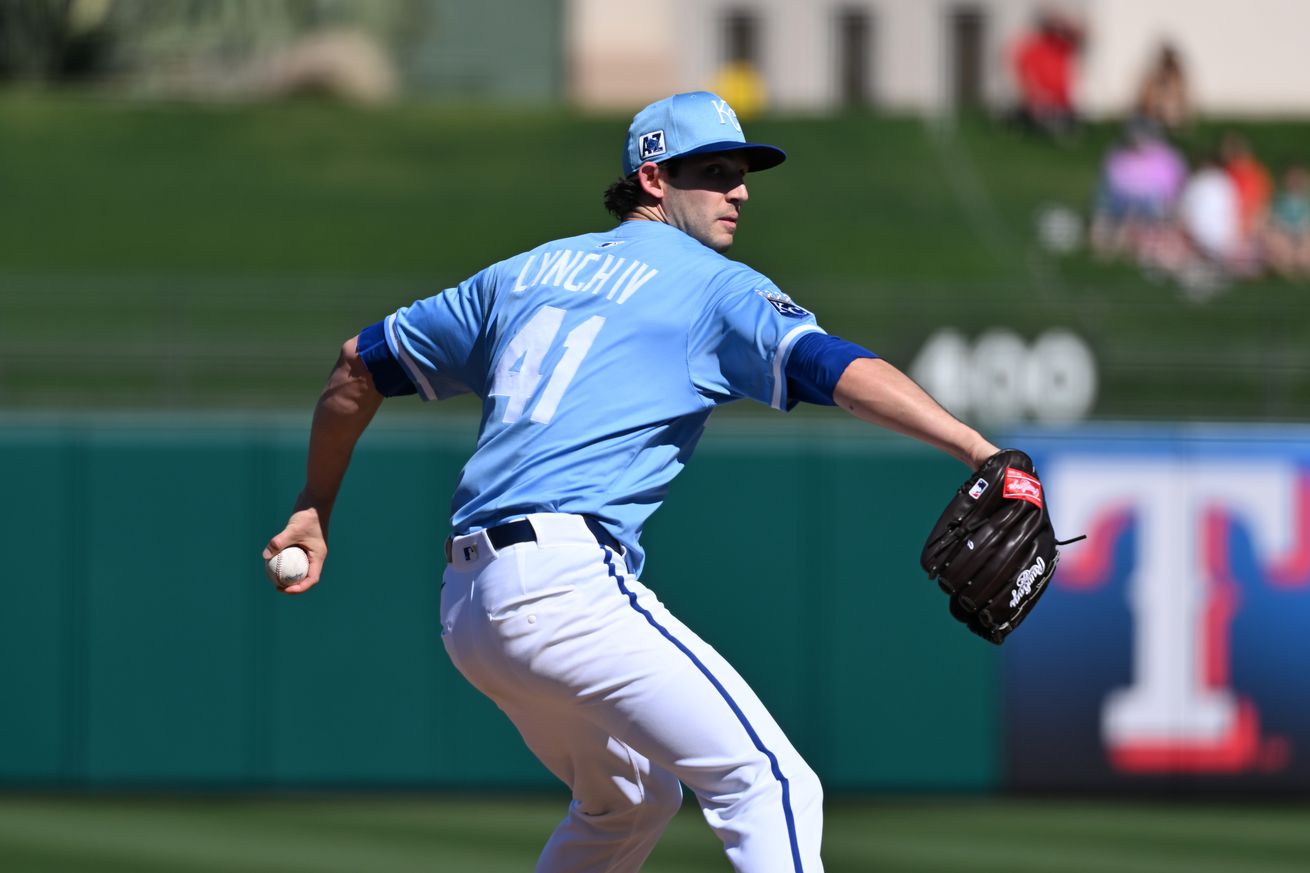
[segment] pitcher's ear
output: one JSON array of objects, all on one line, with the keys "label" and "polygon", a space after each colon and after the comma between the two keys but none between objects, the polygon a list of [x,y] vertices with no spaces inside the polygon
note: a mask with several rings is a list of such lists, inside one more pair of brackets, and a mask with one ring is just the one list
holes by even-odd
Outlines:
[{"label": "pitcher's ear", "polygon": [[636,180],[642,190],[650,196],[661,202],[665,194],[667,184],[667,177],[659,165],[653,162],[647,161],[639,166],[636,172]]}]

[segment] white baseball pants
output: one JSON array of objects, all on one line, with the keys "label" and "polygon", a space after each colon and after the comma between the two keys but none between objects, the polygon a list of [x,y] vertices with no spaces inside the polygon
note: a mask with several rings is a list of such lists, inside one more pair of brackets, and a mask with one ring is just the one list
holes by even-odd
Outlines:
[{"label": "white baseball pants", "polygon": [[537,757],[573,791],[569,812],[551,836],[537,863],[537,873],[630,873],[638,871],[682,801],[679,780],[695,792],[708,823],[722,841],[733,868],[741,873],[819,873],[823,799],[819,782],[748,685],[718,653],[668,612],[653,593],[629,574],[623,556],[599,544],[579,515],[528,515],[538,540],[495,550],[483,532],[454,538],[441,596],[442,638],[453,662],[466,678],[507,713]]}]

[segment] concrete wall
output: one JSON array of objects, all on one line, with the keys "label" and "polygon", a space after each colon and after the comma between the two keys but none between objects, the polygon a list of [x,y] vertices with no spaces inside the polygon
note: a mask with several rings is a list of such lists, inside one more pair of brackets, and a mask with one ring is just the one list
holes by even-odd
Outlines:
[{"label": "concrete wall", "polygon": [[1084,97],[1089,110],[1096,113],[1117,113],[1132,103],[1140,77],[1165,38],[1174,42],[1181,53],[1197,108],[1206,113],[1228,115],[1297,115],[1310,113],[1310,88],[1306,87],[1305,48],[1310,30],[1310,5],[1300,0],[1248,0],[1239,4],[1226,0],[1189,0],[1185,2],[1126,0],[1094,0],[1089,4],[1093,39],[1086,63]]},{"label": "concrete wall", "polygon": [[[1010,47],[1045,4],[1039,0],[677,0],[636,12],[604,0],[569,0],[567,12],[570,99],[583,106],[630,109],[673,91],[711,87],[723,60],[722,20],[730,10],[753,10],[762,21],[761,65],[771,108],[790,112],[831,109],[837,101],[833,22],[840,9],[866,9],[875,21],[872,73],[876,105],[893,110],[931,112],[951,106],[950,14],[970,8],[984,13],[985,58],[982,89],[992,103],[1004,106],[1012,90],[1006,63]],[[1084,20],[1089,35],[1078,84],[1081,104],[1092,116],[1118,115],[1130,108],[1140,77],[1164,38],[1174,40],[1186,61],[1198,110],[1215,115],[1281,115],[1310,113],[1310,89],[1304,88],[1300,60],[1306,33],[1310,33],[1310,5],[1296,0],[1250,0],[1238,6],[1224,0],[1066,0],[1057,7]]]}]

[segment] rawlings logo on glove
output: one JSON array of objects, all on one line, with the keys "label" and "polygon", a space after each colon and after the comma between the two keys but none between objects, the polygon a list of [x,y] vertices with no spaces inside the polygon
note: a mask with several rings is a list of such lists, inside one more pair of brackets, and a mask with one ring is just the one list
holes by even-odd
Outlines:
[{"label": "rawlings logo on glove", "polygon": [[1012,609],[1021,603],[1023,599],[1031,593],[1034,583],[1043,576],[1046,567],[1046,563],[1043,557],[1038,557],[1033,566],[1020,573],[1009,604]]},{"label": "rawlings logo on glove", "polygon": [[1024,500],[1029,502],[1040,508],[1042,504],[1042,487],[1038,479],[1012,467],[1007,467],[1005,471],[1004,487],[1003,494],[1006,498]]},{"label": "rawlings logo on glove", "polygon": [[1043,490],[1030,458],[1020,450],[1006,449],[992,456],[962,484],[934,527],[922,551],[921,565],[950,597],[950,613],[981,637],[999,645],[1019,625],[1046,589],[1060,558],[1059,546],[1067,544],[1056,540],[1043,497]]}]

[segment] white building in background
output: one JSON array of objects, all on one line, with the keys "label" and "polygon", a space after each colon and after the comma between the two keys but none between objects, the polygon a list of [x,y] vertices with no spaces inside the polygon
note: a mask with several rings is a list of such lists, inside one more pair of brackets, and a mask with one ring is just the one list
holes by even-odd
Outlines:
[{"label": "white building in background", "polygon": [[1014,43],[1042,8],[1054,8],[1080,19],[1088,35],[1078,74],[1079,105],[1090,117],[1120,115],[1129,109],[1144,71],[1166,39],[1180,50],[1197,112],[1218,115],[1310,115],[1310,91],[1303,50],[1310,37],[1310,0],[921,0],[673,0],[637,7],[614,0],[566,0],[567,91],[572,102],[586,107],[627,109],[671,92],[713,86],[726,62],[747,59],[760,72],[769,108],[787,111],[826,110],[846,104],[864,104],[895,111],[938,112],[963,104],[1006,105],[1011,88],[1007,58]]}]

